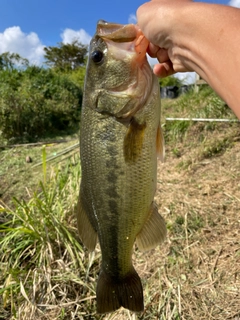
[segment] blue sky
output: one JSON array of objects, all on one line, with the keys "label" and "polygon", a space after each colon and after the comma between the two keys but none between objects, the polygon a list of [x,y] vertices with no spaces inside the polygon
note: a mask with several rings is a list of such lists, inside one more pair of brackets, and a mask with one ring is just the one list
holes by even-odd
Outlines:
[{"label": "blue sky", "polygon": [[[0,54],[7,51],[18,53],[23,57],[29,59],[31,63],[40,64],[43,60],[43,50],[44,46],[55,46],[59,42],[63,41],[65,43],[77,38],[81,43],[88,44],[91,37],[95,31],[96,23],[99,19],[126,24],[130,22],[134,22],[135,14],[138,7],[146,1],[140,0],[61,0],[56,1],[46,0],[0,0],[1,7],[0,16]],[[231,0],[233,5],[240,7],[240,0]],[[216,2],[223,4],[228,4],[230,0],[216,0]],[[208,2],[215,2],[213,0]]]}]

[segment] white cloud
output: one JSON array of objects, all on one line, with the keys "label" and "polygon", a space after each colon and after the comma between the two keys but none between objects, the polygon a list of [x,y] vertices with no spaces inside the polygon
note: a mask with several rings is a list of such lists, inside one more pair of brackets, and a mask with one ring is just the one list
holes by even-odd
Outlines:
[{"label": "white cloud", "polygon": [[228,4],[231,6],[235,7],[240,8],[240,0],[230,0],[230,2]]},{"label": "white cloud", "polygon": [[[5,53],[3,52],[18,53],[22,57],[29,60],[30,64],[41,65],[44,59],[44,46],[38,36],[35,32],[24,33],[19,26],[14,26],[5,29],[4,32],[0,33],[0,54]],[[81,29],[77,31],[67,28],[63,32],[60,36],[61,36],[63,43],[70,43],[75,39],[86,45],[90,43],[91,37],[85,30]]]},{"label": "white cloud", "polygon": [[44,51],[43,50],[44,46],[41,42],[37,34],[33,32],[27,34],[23,32],[19,26],[16,26],[5,29],[4,33],[0,33],[0,54],[9,51],[7,52],[13,53],[17,53],[24,58],[27,58],[31,64],[40,64],[42,60]]},{"label": "white cloud", "polygon": [[184,84],[191,84],[195,83],[196,79],[196,73],[194,72],[186,72],[184,73],[179,73],[175,74],[175,77],[179,78]]},{"label": "white cloud", "polygon": [[137,19],[135,14],[130,14],[128,18],[128,23],[131,24],[136,24],[137,23]]},{"label": "white cloud", "polygon": [[66,28],[61,35],[62,41],[64,44],[69,43],[70,43],[75,40],[77,40],[81,43],[85,45],[87,45],[90,43],[91,37],[84,29],[81,29],[77,31],[67,28]]}]

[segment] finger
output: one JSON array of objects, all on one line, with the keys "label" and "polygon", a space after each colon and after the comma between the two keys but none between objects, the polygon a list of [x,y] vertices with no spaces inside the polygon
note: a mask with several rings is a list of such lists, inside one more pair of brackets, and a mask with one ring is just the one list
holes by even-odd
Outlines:
[{"label": "finger", "polygon": [[160,63],[163,63],[169,61],[169,57],[168,52],[167,50],[163,48],[159,48],[159,50],[157,52],[156,57]]},{"label": "finger", "polygon": [[154,74],[159,77],[162,78],[175,74],[175,72],[173,68],[173,66],[170,60],[167,60],[169,61],[160,64],[156,64],[153,69]]},{"label": "finger", "polygon": [[159,50],[160,49],[159,46],[157,46],[151,43],[150,42],[148,48],[147,53],[148,53],[150,57],[155,58],[157,57],[157,53]]},{"label": "finger", "polygon": [[153,45],[155,44],[150,43],[148,47],[147,53],[148,53],[150,57],[158,59],[160,63],[162,63],[169,60],[169,58],[167,50],[159,47],[160,46]]}]

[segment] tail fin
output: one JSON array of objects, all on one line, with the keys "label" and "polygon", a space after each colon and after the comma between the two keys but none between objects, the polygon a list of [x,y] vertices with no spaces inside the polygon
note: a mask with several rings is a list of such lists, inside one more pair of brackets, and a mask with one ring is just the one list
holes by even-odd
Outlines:
[{"label": "tail fin", "polygon": [[97,286],[97,313],[105,313],[112,312],[116,310],[122,306],[125,308],[135,312],[140,312],[144,310],[143,297],[143,291],[141,282],[140,278],[133,267],[132,270],[121,280],[117,280],[111,277],[103,270],[101,270],[98,281]]}]

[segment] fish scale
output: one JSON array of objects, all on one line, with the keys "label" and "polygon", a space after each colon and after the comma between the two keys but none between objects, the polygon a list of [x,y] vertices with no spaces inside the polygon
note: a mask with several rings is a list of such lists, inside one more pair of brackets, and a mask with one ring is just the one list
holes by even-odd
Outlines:
[{"label": "fish scale", "polygon": [[[89,250],[94,250],[98,238],[102,254],[101,268],[97,285],[97,313],[111,312],[122,306],[130,310],[138,312],[143,311],[143,293],[141,281],[132,264],[132,251],[135,240],[140,249],[144,250],[151,249],[163,241],[166,233],[165,223],[159,214],[153,200],[156,188],[157,162],[157,153],[163,155],[163,141],[160,124],[160,98],[158,81],[152,72],[146,58],[146,43],[142,34],[136,26],[110,24],[100,21],[97,27],[97,31],[91,42],[86,75],[81,119],[80,146],[82,174],[77,212],[78,228],[81,240]],[[121,83],[121,89],[116,87],[116,83]],[[99,62],[96,57],[103,58]]]}]

